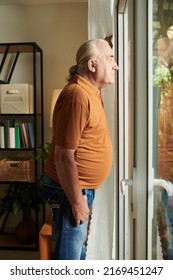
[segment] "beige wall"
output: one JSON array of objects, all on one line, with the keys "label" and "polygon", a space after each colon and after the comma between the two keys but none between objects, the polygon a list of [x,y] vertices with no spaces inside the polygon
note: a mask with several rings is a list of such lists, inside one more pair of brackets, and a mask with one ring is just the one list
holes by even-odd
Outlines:
[{"label": "beige wall", "polygon": [[[44,117],[45,139],[45,143],[51,140],[51,129],[49,126],[49,122],[51,102],[52,92],[54,88],[61,88],[65,85],[69,67],[75,62],[75,54],[78,47],[84,40],[87,40],[87,18],[88,8],[87,3],[73,3],[69,4],[65,3],[66,4],[38,5],[26,5],[22,6],[18,5],[0,5],[0,43],[13,42],[35,42],[42,48],[43,52],[44,66],[43,64],[44,82]],[[21,83],[24,82],[23,74],[22,72],[17,74],[15,72],[11,82],[20,83],[20,74],[21,76]],[[8,224],[11,228],[14,221],[13,217]],[[15,220],[20,218],[21,212],[20,215],[16,215]],[[4,191],[2,184],[0,192]]]},{"label": "beige wall", "polygon": [[[69,67],[75,62],[75,54],[78,47],[83,41],[87,40],[88,33],[87,32],[87,20],[88,8],[87,3],[72,3],[70,4],[66,3],[62,4],[42,5],[0,5],[0,43],[9,42],[36,42],[43,50],[44,65],[43,69],[44,77],[44,118],[45,138],[45,142],[50,141],[51,137],[51,130],[49,127],[49,120],[52,92],[54,88],[61,88],[65,85]],[[11,82],[20,82],[19,80],[15,81],[15,77]]]}]

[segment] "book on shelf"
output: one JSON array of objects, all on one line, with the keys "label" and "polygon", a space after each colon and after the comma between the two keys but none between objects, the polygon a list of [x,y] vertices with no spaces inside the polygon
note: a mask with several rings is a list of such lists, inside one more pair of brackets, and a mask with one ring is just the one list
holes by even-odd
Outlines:
[{"label": "book on shelf", "polygon": [[22,131],[24,139],[24,143],[26,148],[29,148],[29,144],[28,135],[26,127],[26,123],[22,123],[21,126]]},{"label": "book on shelf", "polygon": [[34,130],[33,123],[29,122],[24,122],[26,123],[22,123],[22,129],[25,141],[25,146],[29,148],[34,148],[35,144],[34,134]]},{"label": "book on shelf", "polygon": [[9,127],[9,148],[15,148],[15,127]]},{"label": "book on shelf", "polygon": [[0,127],[0,148],[5,148],[5,138],[4,131],[4,127],[2,124]]},{"label": "book on shelf", "polygon": [[21,147],[23,148],[27,147],[25,145],[25,141],[22,127],[22,125],[20,122],[19,126],[20,130],[19,128],[20,134],[20,139]]},{"label": "book on shelf", "polygon": [[27,132],[28,130],[29,140],[29,146],[32,148],[34,148],[35,144],[34,133],[34,128],[33,123],[29,122],[27,124],[28,129]]},{"label": "book on shelf", "polygon": [[13,119],[5,119],[4,122],[4,127],[5,143],[5,148],[10,148],[10,136],[9,132],[10,134],[9,130],[10,132],[9,128],[12,127],[14,127],[15,123],[15,120]]},{"label": "book on shelf", "polygon": [[29,122],[22,122],[15,120],[9,120],[5,119],[0,124],[0,148],[34,148],[35,144],[34,129],[33,123]]},{"label": "book on shelf", "polygon": [[21,146],[21,141],[20,130],[20,126],[19,125],[15,125],[15,148],[20,148]]}]

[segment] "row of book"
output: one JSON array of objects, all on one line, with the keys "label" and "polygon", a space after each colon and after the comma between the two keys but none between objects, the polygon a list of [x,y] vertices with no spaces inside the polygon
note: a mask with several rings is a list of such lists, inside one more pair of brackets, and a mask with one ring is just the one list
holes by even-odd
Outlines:
[{"label": "row of book", "polygon": [[0,127],[0,148],[34,148],[35,144],[33,123],[29,122],[19,122],[13,119],[3,119],[5,120],[1,120]]}]

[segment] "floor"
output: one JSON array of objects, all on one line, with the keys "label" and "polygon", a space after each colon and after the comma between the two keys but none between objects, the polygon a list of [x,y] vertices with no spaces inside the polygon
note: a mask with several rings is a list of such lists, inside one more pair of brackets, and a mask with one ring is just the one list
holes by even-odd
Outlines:
[{"label": "floor", "polygon": [[[26,249],[23,247],[24,245],[22,245],[16,241],[16,239],[15,234],[0,234],[0,260],[38,260],[39,258],[39,253],[37,249],[36,251],[36,244],[25,245],[27,247]],[[3,247],[5,246],[6,248],[4,249]]]},{"label": "floor", "polygon": [[8,250],[0,250],[0,260],[38,260],[39,258],[39,252],[37,251],[24,251]]}]

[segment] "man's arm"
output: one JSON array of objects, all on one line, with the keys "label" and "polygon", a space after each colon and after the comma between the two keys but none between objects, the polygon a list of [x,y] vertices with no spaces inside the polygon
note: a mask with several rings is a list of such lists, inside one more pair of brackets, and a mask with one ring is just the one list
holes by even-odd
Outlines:
[{"label": "man's arm", "polygon": [[55,147],[54,160],[59,180],[68,199],[71,205],[74,217],[76,221],[76,225],[77,227],[80,223],[84,223],[89,213],[89,207],[88,209],[87,199],[85,195],[83,195],[79,184],[77,166],[74,158],[74,154],[75,150],[71,149],[66,149],[56,145]]}]

